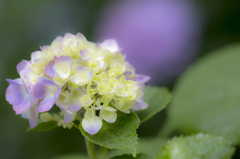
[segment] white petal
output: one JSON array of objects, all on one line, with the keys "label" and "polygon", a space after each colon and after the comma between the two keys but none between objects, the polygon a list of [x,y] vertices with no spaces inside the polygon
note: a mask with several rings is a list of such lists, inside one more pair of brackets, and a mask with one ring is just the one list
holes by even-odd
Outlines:
[{"label": "white petal", "polygon": [[44,54],[40,51],[36,51],[32,53],[31,56],[31,60],[33,64],[46,64],[47,62],[47,61],[44,56]]},{"label": "white petal", "polygon": [[55,59],[55,65],[53,67],[54,71],[58,74],[57,75],[63,79],[67,79],[70,75],[71,71],[71,65],[72,59],[70,57],[66,56],[61,56]]},{"label": "white petal", "polygon": [[85,131],[92,135],[96,134],[101,128],[102,126],[102,120],[93,113],[94,111],[93,109],[89,109],[89,107],[85,113],[84,118],[82,121],[82,126]]},{"label": "white petal", "polygon": [[91,82],[92,78],[92,74],[89,70],[88,68],[84,67],[81,65],[80,65],[76,68],[75,73],[75,75],[73,76],[71,80],[80,86],[87,84],[90,82]]},{"label": "white petal", "polygon": [[113,108],[109,107],[104,107],[101,112],[101,117],[106,121],[110,123],[112,123],[116,121],[117,117],[117,113],[114,111],[117,111]]},{"label": "white petal", "polygon": [[100,110],[104,107],[102,106],[97,107],[91,106],[91,107],[91,108],[96,110]]},{"label": "white petal", "polygon": [[108,50],[113,53],[118,51],[119,49],[119,47],[116,41],[117,40],[111,39],[107,39],[109,40],[105,40],[102,44],[101,42],[100,46],[103,50],[104,49]]},{"label": "white petal", "polygon": [[116,112],[116,109],[115,109],[111,107],[108,106],[104,107],[105,110],[110,111]]}]

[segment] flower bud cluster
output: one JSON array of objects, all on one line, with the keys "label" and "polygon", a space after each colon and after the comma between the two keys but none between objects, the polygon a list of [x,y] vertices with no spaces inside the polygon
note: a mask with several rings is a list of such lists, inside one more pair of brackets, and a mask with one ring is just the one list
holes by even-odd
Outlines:
[{"label": "flower bud cluster", "polygon": [[[7,79],[10,84],[6,92],[6,100],[10,103],[17,114],[22,114],[23,117],[29,119],[31,127],[35,127],[38,121],[38,114],[42,112],[41,119],[46,122],[52,120],[58,121],[58,125],[66,127],[71,127],[73,121],[76,117],[78,111],[81,111],[85,114],[81,124],[85,131],[91,134],[95,134],[102,128],[102,120],[111,123],[115,122],[117,118],[117,111],[129,114],[131,109],[133,111],[147,108],[148,106],[143,100],[145,87],[144,83],[148,81],[151,77],[143,75],[135,74],[135,70],[129,63],[125,61],[125,56],[121,54],[121,50],[115,40],[110,39],[98,44],[87,41],[85,37],[80,33],[76,35],[68,33],[63,37],[57,37],[50,46],[45,46],[41,47],[41,51],[32,52],[30,61],[24,60],[17,65],[17,70],[21,78],[13,80]],[[59,115],[59,118],[53,117],[49,114],[45,114],[56,104],[63,114],[63,120]]]}]

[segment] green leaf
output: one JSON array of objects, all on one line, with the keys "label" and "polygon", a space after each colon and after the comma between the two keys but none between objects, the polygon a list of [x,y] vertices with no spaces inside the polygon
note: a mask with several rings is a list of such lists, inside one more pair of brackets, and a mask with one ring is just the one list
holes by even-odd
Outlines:
[{"label": "green leaf", "polygon": [[33,131],[46,131],[44,132],[49,131],[53,129],[58,127],[57,122],[55,121],[43,122],[40,120],[36,127],[32,128],[31,127],[27,129],[28,132]]},{"label": "green leaf", "polygon": [[138,155],[134,158],[133,156],[125,154],[126,155],[117,156],[110,159],[153,159],[153,158],[147,155],[143,154],[136,154]]},{"label": "green leaf", "polygon": [[90,141],[91,141],[96,144],[103,146],[110,149],[128,149],[133,156],[137,155],[136,154],[135,144],[136,145],[137,144],[137,140],[138,138],[136,133],[136,129],[138,128],[140,121],[136,114],[132,112],[130,114],[126,114],[119,111],[118,110],[117,119],[114,123],[110,123],[103,121],[103,123],[102,127],[98,133],[94,135],[91,135],[84,131],[80,123],[79,128],[84,136]]},{"label": "green leaf", "polygon": [[171,95],[168,89],[160,87],[147,86],[145,91],[144,100],[145,102],[149,104],[149,106],[147,109],[139,111],[137,113],[141,121],[144,122],[146,121],[159,112],[164,109],[168,105],[171,100]]},{"label": "green leaf", "polygon": [[154,157],[156,157],[160,149],[166,144],[167,140],[167,139],[160,137],[153,137],[151,138],[140,138],[138,141],[137,148],[136,146],[137,152],[137,153],[141,153],[140,152],[148,155]]},{"label": "green leaf", "polygon": [[88,159],[90,158],[86,155],[82,154],[73,154],[69,155],[65,155],[52,158],[54,159]]},{"label": "green leaf", "polygon": [[[149,137],[147,138],[141,138],[138,140],[138,144],[136,146],[137,153],[143,153],[150,156],[155,157],[156,157],[160,149],[166,144],[167,140],[167,139],[160,137],[153,137],[149,138]],[[113,150],[109,152],[108,151],[107,158],[111,158],[111,157],[119,155],[127,154],[129,153],[125,150]]]},{"label": "green leaf", "polygon": [[181,137],[176,137],[169,141],[168,142],[165,147],[162,148],[162,149],[159,153],[156,159],[231,159],[232,155],[234,154],[235,148],[231,146],[230,142],[225,141],[222,137],[216,137],[205,134],[200,133],[198,134],[187,137],[179,136]]},{"label": "green leaf", "polygon": [[240,144],[240,125],[239,127],[240,116],[240,45],[233,45],[217,51],[209,56],[204,58],[192,66],[180,79],[173,93],[174,97],[168,112],[169,119],[169,125],[174,125],[173,127],[189,133],[204,132],[219,136],[224,136],[235,144],[236,143]]}]

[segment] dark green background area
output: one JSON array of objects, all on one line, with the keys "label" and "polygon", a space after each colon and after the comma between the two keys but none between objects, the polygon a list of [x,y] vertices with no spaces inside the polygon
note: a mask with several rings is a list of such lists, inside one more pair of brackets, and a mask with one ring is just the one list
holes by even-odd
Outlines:
[{"label": "dark green background area", "polygon": [[[24,59],[29,60],[31,52],[39,50],[39,46],[50,44],[53,39],[59,35],[63,36],[66,32],[75,33],[80,32],[84,34],[89,41],[94,41],[94,32],[100,11],[105,3],[108,3],[110,0],[26,0],[0,0],[0,84],[0,100],[1,104],[0,109],[0,159],[33,159],[51,158],[62,154],[85,153],[85,147],[83,138],[79,131],[60,128],[54,130],[46,133],[40,132],[25,132],[29,125],[27,121],[16,115],[11,106],[5,101],[5,92],[8,84],[5,80],[7,77],[13,79],[18,77],[16,69],[17,63]],[[216,49],[231,43],[240,42],[240,1],[236,0],[194,0],[200,9],[200,13],[203,21],[203,33],[200,54],[199,58]],[[139,127],[139,137],[156,136],[165,119],[165,111],[162,112]],[[238,158],[240,154],[238,150],[234,158]],[[173,83],[171,88],[175,86]]]}]

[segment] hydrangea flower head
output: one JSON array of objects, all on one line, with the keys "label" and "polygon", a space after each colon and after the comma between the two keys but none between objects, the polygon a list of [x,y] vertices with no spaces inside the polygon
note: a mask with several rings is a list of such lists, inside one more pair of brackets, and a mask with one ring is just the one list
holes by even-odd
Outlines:
[{"label": "hydrangea flower head", "polygon": [[[116,41],[112,39],[97,44],[92,42],[87,41],[85,37],[80,33],[76,35],[68,33],[63,37],[58,37],[53,41],[51,45],[40,47],[42,51],[37,51],[32,53],[30,61],[24,60],[17,65],[17,70],[21,78],[13,80],[7,79],[10,84],[6,92],[6,100],[10,103],[17,114],[21,114],[24,118],[29,119],[31,128],[37,125],[39,112],[41,120],[45,122],[53,120],[57,121],[59,126],[67,127],[71,128],[72,122],[75,118],[79,110],[85,114],[81,124],[85,131],[91,134],[96,134],[101,128],[102,124],[102,120],[111,123],[115,122],[117,118],[117,110],[127,114],[128,112],[147,108],[149,106],[143,100],[145,87],[144,83],[150,79],[150,76],[136,74],[134,69],[129,63],[125,61],[125,57],[122,53]],[[55,105],[60,108],[62,116],[52,116],[47,112]]]}]

